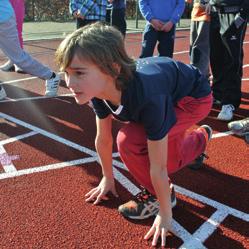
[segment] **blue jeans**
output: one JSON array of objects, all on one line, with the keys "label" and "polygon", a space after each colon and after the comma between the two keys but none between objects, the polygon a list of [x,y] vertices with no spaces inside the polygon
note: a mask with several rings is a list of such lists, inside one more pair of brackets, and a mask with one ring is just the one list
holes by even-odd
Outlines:
[{"label": "blue jeans", "polygon": [[145,27],[144,34],[143,32],[142,51],[140,57],[141,58],[149,57],[153,56],[155,46],[158,40],[158,44],[157,48],[158,50],[159,56],[166,56],[172,58],[173,56],[174,45],[175,35],[175,24],[169,32],[158,31],[154,29],[152,25],[148,22]]}]

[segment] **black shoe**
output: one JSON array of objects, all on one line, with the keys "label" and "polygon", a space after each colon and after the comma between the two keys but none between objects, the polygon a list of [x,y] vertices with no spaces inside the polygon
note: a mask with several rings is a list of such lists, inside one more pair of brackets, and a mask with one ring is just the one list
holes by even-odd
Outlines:
[{"label": "black shoe", "polygon": [[[196,170],[200,169],[203,165],[204,160],[210,158],[204,153],[206,152],[204,152],[200,154],[193,162],[188,165],[189,168],[195,170]],[[207,142],[211,140],[212,136],[212,128],[210,126],[206,125],[202,125],[199,129],[204,129],[206,133],[207,137],[206,138]]]},{"label": "black shoe", "polygon": [[[124,217],[132,219],[142,220],[156,215],[159,211],[159,203],[155,196],[149,193],[146,189],[142,189],[142,191],[135,196],[134,200],[132,200],[124,204],[119,206],[118,210]],[[171,194],[171,204],[172,208],[176,206],[176,198],[173,184],[171,182],[170,186]]]}]

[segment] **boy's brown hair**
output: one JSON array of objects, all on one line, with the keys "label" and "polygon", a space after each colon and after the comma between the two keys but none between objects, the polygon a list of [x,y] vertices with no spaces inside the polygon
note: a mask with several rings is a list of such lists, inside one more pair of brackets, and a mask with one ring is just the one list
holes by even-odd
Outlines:
[{"label": "boy's brown hair", "polygon": [[61,71],[65,71],[65,70],[70,64],[75,54],[79,57],[89,61],[93,63],[99,67],[101,71],[112,76],[112,77],[116,79],[116,88],[120,90],[125,89],[128,82],[132,78],[133,72],[135,69],[135,61],[128,56],[125,49],[124,44],[124,40],[122,35],[119,31],[112,27],[101,23],[95,23],[81,28],[75,31],[71,34],[66,37],[59,46],[56,52],[56,61],[59,66]]}]

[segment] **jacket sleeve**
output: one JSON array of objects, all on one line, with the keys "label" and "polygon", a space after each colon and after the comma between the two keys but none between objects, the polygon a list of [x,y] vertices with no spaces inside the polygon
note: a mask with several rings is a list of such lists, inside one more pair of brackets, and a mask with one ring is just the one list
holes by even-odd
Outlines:
[{"label": "jacket sleeve", "polygon": [[174,11],[173,12],[171,17],[170,20],[171,21],[175,24],[179,21],[184,11],[185,5],[185,0],[177,0],[176,2],[176,6]]},{"label": "jacket sleeve", "polygon": [[152,18],[153,19],[154,18],[152,12],[152,11],[149,5],[149,1],[147,0],[139,0],[139,8],[141,13],[146,20],[150,22]]},{"label": "jacket sleeve", "polygon": [[76,10],[77,12],[77,1],[75,0],[70,0],[69,3],[69,9],[71,16]]}]

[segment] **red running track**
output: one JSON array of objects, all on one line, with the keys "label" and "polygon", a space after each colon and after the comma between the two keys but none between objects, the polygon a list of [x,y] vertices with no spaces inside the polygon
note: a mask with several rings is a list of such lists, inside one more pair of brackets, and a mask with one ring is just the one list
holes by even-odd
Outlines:
[{"label": "red running track", "polygon": [[[117,154],[114,154],[114,170],[119,198],[112,198],[96,207],[84,202],[84,194],[99,182],[101,174],[94,147],[95,127],[91,124],[95,123],[93,111],[87,106],[76,105],[64,83],[59,90],[59,98],[43,98],[44,82],[25,74],[8,73],[0,72],[0,79],[7,92],[9,99],[0,103],[0,213],[1,217],[0,230],[0,248],[6,249],[29,248],[132,248],[150,248],[150,243],[143,240],[144,235],[154,220],[136,221],[126,220],[118,214],[117,207],[138,192],[138,185],[124,168]],[[209,116],[202,122],[211,125],[215,132],[207,150],[209,157],[203,169],[195,171],[186,168],[172,176],[177,192],[178,206],[173,210],[175,234],[168,235],[167,248],[203,248],[226,249],[249,248],[249,159],[249,148],[242,138],[229,134],[225,123],[215,119],[220,108],[213,108]],[[55,50],[61,40],[26,42],[25,47],[34,57],[55,69],[53,59]],[[235,120],[248,116],[249,108],[249,66],[248,46],[249,38],[247,34],[244,46],[245,52],[243,90],[243,97],[240,109],[236,112]],[[181,31],[176,34],[175,58],[188,63],[189,31]],[[126,39],[126,45],[130,55],[137,57],[140,51],[141,41],[141,34],[129,34]],[[114,137],[121,124],[115,122]],[[0,53],[0,63],[6,59]]]}]

